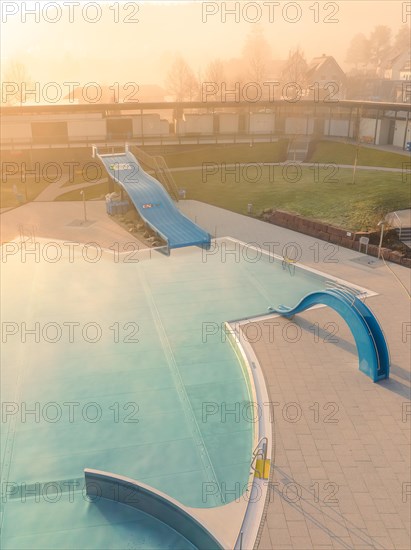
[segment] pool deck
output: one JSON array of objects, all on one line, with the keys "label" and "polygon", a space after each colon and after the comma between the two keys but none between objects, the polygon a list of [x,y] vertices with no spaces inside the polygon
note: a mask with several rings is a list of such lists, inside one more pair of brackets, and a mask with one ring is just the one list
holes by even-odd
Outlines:
[{"label": "pool deck", "polygon": [[[261,336],[252,346],[263,368],[274,413],[273,430],[275,463],[270,499],[259,548],[289,550],[349,548],[362,549],[378,548],[408,550],[410,546],[411,488],[410,460],[411,422],[410,377],[410,301],[400,281],[410,290],[410,271],[406,268],[390,263],[388,268],[381,262],[369,266],[358,258],[366,259],[364,255],[341,247],[332,258],[336,263],[323,261],[333,248],[323,248],[326,243],[305,235],[196,202],[186,201],[182,206],[186,214],[196,218],[198,223],[213,233],[217,227],[217,236],[230,235],[241,240],[258,244],[279,242],[275,250],[280,251],[287,242],[298,243],[302,249],[302,264],[379,293],[366,301],[375,313],[387,337],[391,356],[391,379],[375,384],[359,371],[354,341],[345,323],[329,308],[307,311],[294,318],[295,327],[289,326],[291,321],[277,317],[272,327],[260,321]],[[335,330],[336,343],[325,342]]]},{"label": "pool deck", "polygon": [[147,248],[146,244],[125,231],[122,227],[107,215],[105,208],[105,201],[88,201],[86,207],[86,223],[84,223],[84,211],[82,202],[34,202],[0,213],[1,243],[19,239],[22,231],[24,236],[28,239],[33,232],[35,237],[81,243],[94,242],[102,248],[109,248],[118,243],[121,251],[123,246],[130,242],[137,243],[139,249]]},{"label": "pool deck", "polygon": [[[305,235],[194,201],[181,201],[180,209],[205,229],[219,237],[228,236],[281,253],[284,244],[295,243],[301,248],[301,264],[377,292],[366,301],[378,318],[387,337],[392,365],[390,379],[376,384],[359,371],[354,341],[345,323],[329,308],[310,310],[290,320],[274,317],[271,325],[260,321],[261,336],[251,344],[264,372],[273,409],[273,452],[275,457],[270,498],[259,547],[263,549],[323,550],[338,548],[409,550],[411,506],[410,448],[411,434],[410,359],[411,324],[410,319],[410,301],[405,289],[410,287],[410,270],[398,265],[374,260],[370,265],[366,256],[355,251],[341,248]],[[114,242],[125,243],[135,240],[105,214],[105,202],[89,201],[86,209],[94,223],[88,226],[68,225],[82,218],[82,202],[32,203],[0,215],[3,242],[19,236],[19,224],[35,228],[36,236],[82,242],[94,242],[109,248]],[[337,342],[328,343],[332,332]]]}]

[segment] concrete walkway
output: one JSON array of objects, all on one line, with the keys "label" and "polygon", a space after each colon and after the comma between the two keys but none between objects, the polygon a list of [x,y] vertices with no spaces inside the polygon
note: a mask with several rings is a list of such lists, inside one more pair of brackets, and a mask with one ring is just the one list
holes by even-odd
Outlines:
[{"label": "concrete walkway", "polygon": [[[280,163],[269,163],[265,162],[249,163],[232,163],[224,165],[227,167],[246,166],[256,164],[260,166],[284,166],[295,162],[289,159],[288,161]],[[403,173],[404,169],[402,168],[376,167],[372,166],[357,166],[355,170],[363,170],[389,172]],[[188,171],[199,170],[203,169],[203,166],[191,166],[193,167],[170,168],[170,172],[183,172]],[[309,168],[319,164],[317,163],[303,162],[296,161],[300,166]],[[337,164],[330,163],[330,165],[343,169],[353,169],[353,165]],[[319,163],[321,165],[325,165],[325,163]],[[220,165],[223,163],[215,163]]]},{"label": "concrete walkway", "polygon": [[107,178],[105,178],[90,182],[87,182],[65,186],[65,184],[69,181],[69,177],[62,177],[62,178],[51,184],[40,193],[34,200],[36,202],[50,202],[56,200],[57,197],[72,191],[79,191],[105,182]]},{"label": "concrete walkway", "polygon": [[136,243],[139,249],[148,248],[145,244],[126,231],[107,215],[104,201],[87,201],[86,206],[87,223],[84,223],[84,211],[82,202],[60,201],[62,202],[36,202],[30,203],[1,214],[0,219],[1,238],[2,243],[11,241],[15,239],[28,238],[32,236],[78,243],[94,243],[102,248],[108,248],[119,245],[121,252],[127,243]]}]

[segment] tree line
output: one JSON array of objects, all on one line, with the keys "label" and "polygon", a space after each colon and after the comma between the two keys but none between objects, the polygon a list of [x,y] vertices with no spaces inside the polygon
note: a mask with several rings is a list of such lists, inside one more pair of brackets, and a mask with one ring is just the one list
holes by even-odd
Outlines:
[{"label": "tree line", "polygon": [[[237,83],[243,85],[248,82],[253,82],[261,84],[273,77],[281,83],[297,82],[303,89],[307,84],[308,63],[302,48],[297,46],[289,51],[287,59],[283,62],[281,68],[273,68],[272,50],[264,35],[261,27],[257,25],[247,36],[239,60],[224,60],[220,58],[215,58],[208,63],[203,73],[199,71],[196,75],[182,55],[176,58],[167,75],[165,85],[167,91],[176,101],[193,101],[201,99],[202,89],[203,84],[210,82],[219,84],[224,83],[229,90]],[[361,33],[354,36],[347,49],[345,61],[352,66],[352,73],[364,71],[364,67],[374,73],[387,56],[394,56],[410,47],[410,26],[402,25],[394,36],[391,27],[380,25],[374,28],[367,37]],[[217,91],[215,99],[220,99]]]}]

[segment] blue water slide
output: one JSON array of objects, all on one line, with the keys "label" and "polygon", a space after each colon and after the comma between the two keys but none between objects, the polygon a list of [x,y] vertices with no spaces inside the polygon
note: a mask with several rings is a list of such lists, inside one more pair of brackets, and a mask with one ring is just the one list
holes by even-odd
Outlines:
[{"label": "blue water slide", "polygon": [[126,191],[141,217],[167,244],[170,249],[194,245],[203,246],[209,246],[211,239],[210,234],[205,231],[181,213],[167,192],[159,181],[145,172],[132,153],[127,150],[119,154],[97,154],[111,178],[115,181]]},{"label": "blue water slide", "polygon": [[386,340],[378,321],[368,306],[354,295],[337,288],[308,293],[293,309],[282,305],[275,309],[270,306],[269,311],[287,317],[291,317],[319,304],[329,306],[342,316],[351,330],[357,347],[359,359],[359,369],[370,377],[375,382],[389,377],[390,358]]}]

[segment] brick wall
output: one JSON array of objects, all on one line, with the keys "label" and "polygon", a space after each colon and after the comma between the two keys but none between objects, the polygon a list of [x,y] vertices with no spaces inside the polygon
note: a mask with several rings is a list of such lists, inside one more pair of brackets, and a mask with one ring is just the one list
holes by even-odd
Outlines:
[{"label": "brick wall", "polygon": [[[359,238],[362,236],[371,236],[372,233],[357,232],[357,233],[352,232],[351,236],[347,235],[347,230],[324,223],[306,218],[300,215],[278,210],[273,211],[264,211],[262,218],[268,222],[283,227],[347,248],[359,251]],[[391,250],[387,248],[381,248],[381,254],[384,259],[411,268],[411,258],[405,258],[401,252]],[[378,245],[372,244],[368,244],[368,255],[378,257]],[[361,251],[364,252],[364,246]]]}]

